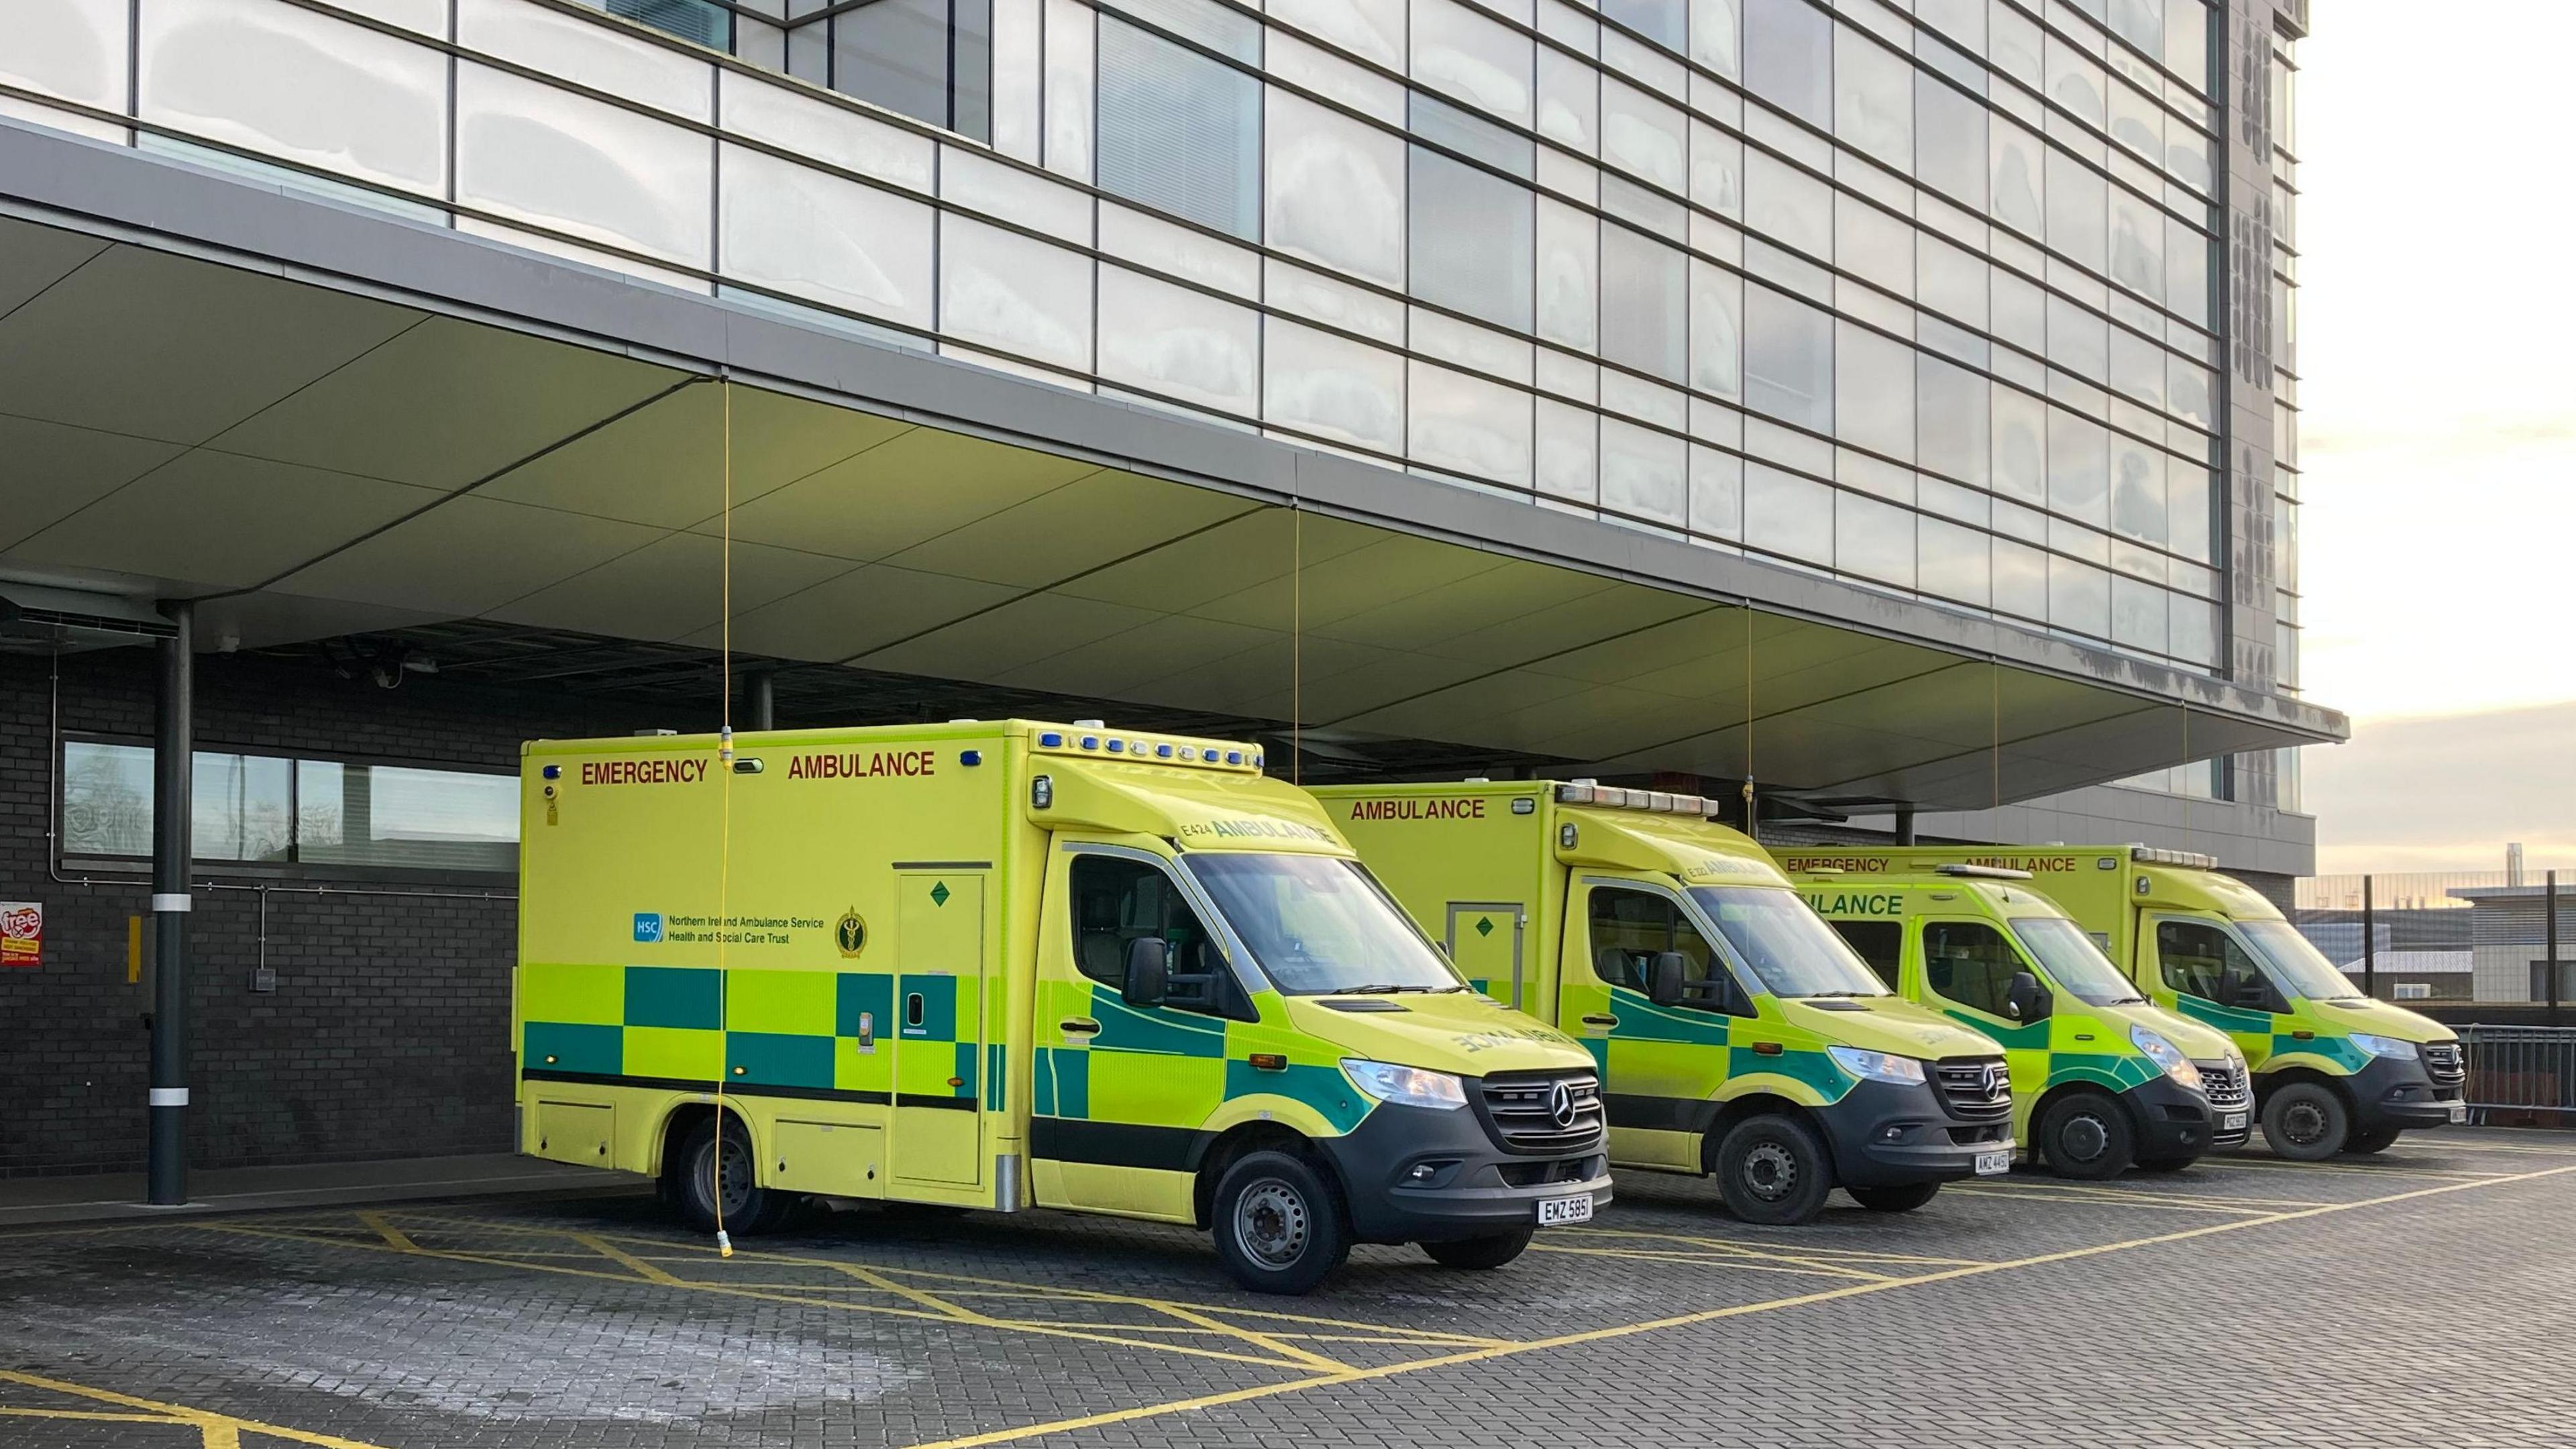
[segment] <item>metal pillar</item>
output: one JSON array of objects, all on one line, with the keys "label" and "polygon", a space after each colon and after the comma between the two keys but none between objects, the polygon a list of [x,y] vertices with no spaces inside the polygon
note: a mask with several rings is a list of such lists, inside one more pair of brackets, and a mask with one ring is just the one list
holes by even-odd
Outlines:
[{"label": "metal pillar", "polygon": [[774,729],[774,674],[767,670],[758,670],[745,673],[745,712],[748,718],[747,729],[765,732]]},{"label": "metal pillar", "polygon": [[193,668],[193,605],[182,600],[162,606],[176,630],[158,644],[160,673],[155,740],[154,844],[151,905],[155,926],[155,985],[150,1050],[147,1202],[172,1206],[186,1203],[187,1016],[186,943],[192,844]]},{"label": "metal pillar", "polygon": [[2362,899],[2361,912],[2363,976],[2364,996],[2376,998],[2374,908],[2371,876],[2365,874],[2362,879]]},{"label": "metal pillar", "polygon": [[1894,815],[1894,843],[1902,848],[1917,844],[1916,829],[1916,811],[1912,805],[1898,807]]},{"label": "metal pillar", "polygon": [[2551,1025],[2558,1025],[2561,1006],[2561,979],[2558,934],[2558,904],[2557,871],[2551,870],[2545,873],[2544,906],[2548,1019]]}]

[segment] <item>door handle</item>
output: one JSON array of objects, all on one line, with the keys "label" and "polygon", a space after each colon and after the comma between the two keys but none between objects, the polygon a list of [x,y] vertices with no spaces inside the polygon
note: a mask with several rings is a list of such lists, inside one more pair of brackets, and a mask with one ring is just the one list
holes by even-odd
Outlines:
[{"label": "door handle", "polygon": [[1618,1020],[1615,1016],[1587,1014],[1581,1018],[1584,1024],[1593,1026],[1614,1027],[1618,1024]]},{"label": "door handle", "polygon": [[1068,1034],[1083,1035],[1094,1035],[1102,1028],[1096,1019],[1076,1017],[1062,1020],[1059,1024],[1060,1030]]}]

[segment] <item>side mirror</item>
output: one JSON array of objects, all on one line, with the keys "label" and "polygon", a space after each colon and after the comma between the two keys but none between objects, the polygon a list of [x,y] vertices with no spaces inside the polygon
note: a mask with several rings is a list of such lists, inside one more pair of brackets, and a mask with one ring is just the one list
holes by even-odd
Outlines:
[{"label": "side mirror", "polygon": [[1143,1007],[1163,1004],[1169,993],[1169,943],[1158,937],[1143,937],[1130,942],[1126,958],[1122,988],[1122,999],[1128,1006]]},{"label": "side mirror", "polygon": [[2005,1002],[2005,1014],[2016,1021],[2026,1023],[2044,1019],[2051,1013],[2053,1002],[2050,994],[2029,970],[2014,973],[2008,985]]},{"label": "side mirror", "polygon": [[1688,959],[1679,952],[1661,952],[1652,958],[1649,969],[1649,998],[1655,1004],[1662,1006],[1682,1005],[1689,994]]}]

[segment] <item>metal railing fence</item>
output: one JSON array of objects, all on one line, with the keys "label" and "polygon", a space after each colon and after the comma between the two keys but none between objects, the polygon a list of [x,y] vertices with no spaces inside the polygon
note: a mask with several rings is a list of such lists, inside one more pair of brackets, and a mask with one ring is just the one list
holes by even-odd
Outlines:
[{"label": "metal railing fence", "polygon": [[2473,1024],[2457,1026],[2465,1050],[2467,1075],[2464,1091],[2473,1125],[2576,1126],[2576,1027]]}]

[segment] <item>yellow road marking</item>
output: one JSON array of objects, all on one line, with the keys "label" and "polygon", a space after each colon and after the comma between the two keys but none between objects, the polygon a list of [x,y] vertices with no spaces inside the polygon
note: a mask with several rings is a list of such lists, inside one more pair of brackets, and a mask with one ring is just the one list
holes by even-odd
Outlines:
[{"label": "yellow road marking", "polygon": [[29,1410],[32,1415],[68,1418],[108,1418],[123,1421],[160,1422],[197,1429],[203,1449],[241,1449],[241,1435],[245,1432],[328,1449],[383,1449],[375,1445],[339,1436],[293,1428],[87,1386],[14,1370],[0,1370],[0,1380],[88,1401],[147,1412],[134,1415],[108,1415],[79,1411],[60,1413],[39,1409]]},{"label": "yellow road marking", "polygon": [[2495,1179],[2510,1175],[2475,1169],[2433,1169],[2392,1165],[2378,1166],[2338,1163],[2303,1163],[2263,1157],[2241,1157],[2219,1158],[2203,1157],[2197,1166],[2220,1170],[2247,1169],[2266,1171],[2282,1171],[2305,1174],[2333,1174],[2379,1176],[2413,1176],[2465,1182]]},{"label": "yellow road marking", "polygon": [[[668,1286],[689,1286],[667,1271],[608,1243],[595,1235],[577,1233],[569,1235],[573,1242],[625,1267],[646,1280]],[[436,1250],[421,1250],[436,1256]]]},{"label": "yellow road marking", "polygon": [[31,1407],[0,1405],[0,1416],[27,1417],[64,1420],[182,1424],[186,1422],[163,1414],[115,1413],[102,1411],[56,1410]]},{"label": "yellow road marking", "polygon": [[418,1247],[401,1229],[393,1225],[386,1215],[379,1211],[361,1211],[356,1214],[358,1220],[373,1230],[386,1242],[395,1248],[410,1249]]},{"label": "yellow road marking", "polygon": [[1636,1261],[1699,1265],[1746,1271],[1811,1276],[1844,1277],[1874,1281],[1891,1279],[1892,1275],[1839,1267],[1805,1266],[1709,1252],[1694,1252],[1678,1249],[1616,1248],[1532,1243],[1531,1251],[1568,1255],[1604,1257]]},{"label": "yellow road marking", "polygon": [[1727,1319],[2174,1243],[2280,1223],[2462,1191],[2576,1173],[2575,1164],[2502,1177],[2419,1189],[2346,1203],[2339,1203],[2002,1261],[1970,1264],[1922,1275],[1851,1284],[1781,1299],[1743,1304],[1381,1366],[1313,1376],[1164,1403],[920,1443],[910,1449],[964,1449],[1226,1405],[1322,1387],[1390,1378],[1409,1373],[1570,1347]]}]

